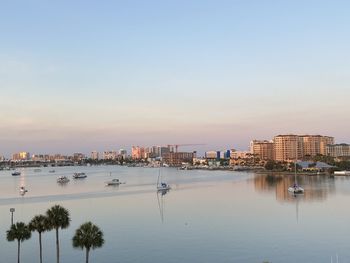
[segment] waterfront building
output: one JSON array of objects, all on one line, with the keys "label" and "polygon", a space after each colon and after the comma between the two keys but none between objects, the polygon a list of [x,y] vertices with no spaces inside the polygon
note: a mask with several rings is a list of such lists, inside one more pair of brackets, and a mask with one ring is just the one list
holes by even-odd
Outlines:
[{"label": "waterfront building", "polygon": [[193,159],[196,158],[196,152],[167,152],[169,153],[165,153],[162,155],[162,159],[164,163],[170,166],[182,166],[183,163],[188,163],[192,164],[193,163]]},{"label": "waterfront building", "polygon": [[28,152],[20,152],[18,153],[14,153],[12,156],[12,160],[15,161],[21,161],[30,160],[30,153]]},{"label": "waterfront building", "polygon": [[249,158],[251,157],[251,153],[247,151],[237,151],[233,149],[230,154],[230,159],[244,159]]},{"label": "waterfront building", "polygon": [[49,162],[50,160],[50,155],[46,154],[33,154],[31,158],[32,161],[37,162]]},{"label": "waterfront building", "polygon": [[274,137],[274,156],[276,161],[294,161],[297,159],[302,159],[306,157],[313,157],[317,155],[326,155],[326,146],[329,144],[334,144],[334,137],[318,135],[279,135]]},{"label": "waterfront building", "polygon": [[139,160],[145,158],[145,151],[144,147],[136,146],[132,146],[131,156],[133,160]]},{"label": "waterfront building", "polygon": [[94,160],[99,160],[99,152],[97,151],[92,151],[91,154],[91,159]]},{"label": "waterfront building", "polygon": [[119,156],[124,159],[128,158],[127,157],[127,150],[121,149],[119,151]]},{"label": "waterfront building", "polygon": [[326,155],[326,146],[330,144],[334,144],[334,137],[317,135],[302,135],[300,136],[303,140],[303,157],[308,156],[315,156],[320,154],[322,155]]},{"label": "waterfront building", "polygon": [[273,160],[274,158],[274,145],[273,141],[263,140],[252,140],[250,143],[250,153],[259,158],[262,160]]},{"label": "waterfront building", "polygon": [[297,135],[279,135],[274,137],[274,149],[275,157],[274,155],[276,161],[294,161],[298,159],[302,159],[303,155],[303,138]]},{"label": "waterfront building", "polygon": [[335,144],[327,145],[326,148],[326,155],[331,156],[336,158],[341,157],[350,157],[350,145],[348,144],[342,143],[344,144]]},{"label": "waterfront building", "polygon": [[53,154],[55,155],[50,155],[49,157],[51,162],[52,161],[53,161],[57,163],[62,163],[67,162],[72,158],[70,158],[67,156],[66,156],[59,154]]},{"label": "waterfront building", "polygon": [[170,147],[166,147],[162,146],[164,147],[160,147],[160,155],[162,158],[163,154],[166,154],[170,152]]},{"label": "waterfront building", "polygon": [[115,151],[104,151],[103,154],[103,159],[106,160],[116,160],[118,156],[117,152]]},{"label": "waterfront building", "polygon": [[77,152],[79,153],[74,153],[73,156],[73,161],[78,162],[83,160],[87,158],[86,157],[83,153],[81,153]]},{"label": "waterfront building", "polygon": [[208,151],[206,152],[205,153],[205,158],[208,159],[213,159],[217,160],[220,159],[220,152],[216,151]]}]

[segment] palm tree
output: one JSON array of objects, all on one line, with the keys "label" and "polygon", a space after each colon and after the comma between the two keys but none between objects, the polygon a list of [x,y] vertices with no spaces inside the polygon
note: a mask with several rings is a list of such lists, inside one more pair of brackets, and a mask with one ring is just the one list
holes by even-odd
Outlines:
[{"label": "palm tree", "polygon": [[46,215],[48,219],[49,228],[51,229],[55,229],[56,231],[56,251],[57,263],[59,263],[59,234],[58,230],[61,229],[59,228],[64,229],[68,227],[70,222],[70,218],[69,211],[61,206],[60,205],[56,205],[47,210]]},{"label": "palm tree", "polygon": [[73,247],[76,248],[86,249],[86,263],[90,262],[89,261],[89,255],[90,249],[100,248],[104,244],[103,233],[99,228],[99,227],[95,225],[90,222],[87,222],[83,224],[77,229],[75,234],[72,240],[73,242]]},{"label": "palm tree", "polygon": [[8,241],[12,241],[17,240],[18,244],[18,263],[20,263],[20,244],[25,240],[26,240],[30,239],[31,235],[31,232],[26,224],[22,222],[17,222],[17,223],[12,225],[11,227],[7,232],[7,239]]},{"label": "palm tree", "polygon": [[37,215],[30,221],[29,225],[29,229],[32,231],[37,231],[39,235],[39,240],[40,258],[40,263],[42,263],[42,243],[41,234],[49,229],[48,218],[43,215]]}]

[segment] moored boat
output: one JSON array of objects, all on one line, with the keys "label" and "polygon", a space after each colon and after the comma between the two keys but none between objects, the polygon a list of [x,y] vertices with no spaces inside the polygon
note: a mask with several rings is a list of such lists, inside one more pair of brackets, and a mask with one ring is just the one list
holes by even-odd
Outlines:
[{"label": "moored boat", "polygon": [[296,194],[300,194],[304,193],[304,189],[295,183],[294,185],[289,187],[288,190],[290,192]]},{"label": "moored boat", "polygon": [[59,176],[57,179],[57,183],[62,183],[60,184],[64,183],[68,183],[70,180],[69,181],[68,177],[64,176]]},{"label": "moored boat", "polygon": [[106,186],[111,186],[123,184],[119,179],[112,179],[112,180],[105,182]]},{"label": "moored boat", "polygon": [[21,174],[21,172],[17,171],[16,171],[12,173],[12,176],[20,176]]},{"label": "moored boat", "polygon": [[26,190],[24,186],[21,186],[19,192],[21,196],[22,194],[22,196],[27,192],[28,192],[27,188]]},{"label": "moored boat", "polygon": [[76,179],[82,179],[87,177],[87,175],[83,172],[76,172],[78,173],[74,173],[73,178]]},{"label": "moored boat", "polygon": [[166,183],[161,181],[161,171],[159,168],[159,172],[157,182],[157,191],[167,191],[171,189],[170,185]]}]

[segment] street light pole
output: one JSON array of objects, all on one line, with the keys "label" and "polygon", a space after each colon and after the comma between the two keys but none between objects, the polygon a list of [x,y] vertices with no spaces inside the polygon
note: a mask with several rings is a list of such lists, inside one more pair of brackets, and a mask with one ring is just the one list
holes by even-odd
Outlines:
[{"label": "street light pole", "polygon": [[13,224],[13,213],[15,212],[15,208],[10,208],[11,216],[11,227]]}]

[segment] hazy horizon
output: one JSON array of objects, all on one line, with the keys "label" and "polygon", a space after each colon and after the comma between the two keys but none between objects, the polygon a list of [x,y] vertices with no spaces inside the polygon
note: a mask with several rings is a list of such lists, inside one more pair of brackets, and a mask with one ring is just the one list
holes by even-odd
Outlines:
[{"label": "hazy horizon", "polygon": [[174,144],[203,143],[207,145],[182,149],[212,150],[235,149],[246,150],[251,139],[271,139],[276,135],[284,133],[329,135],[335,137],[337,143],[350,143],[349,103],[350,61],[349,2],[296,1],[290,2],[260,1],[105,1],[101,2],[71,1],[51,2],[36,0],[20,2],[10,1],[3,3],[0,12],[1,33],[0,52],[0,112],[0,155],[10,156],[12,152],[25,151],[32,153],[64,153],[99,151],[124,148],[129,152],[132,145],[148,146]]}]

